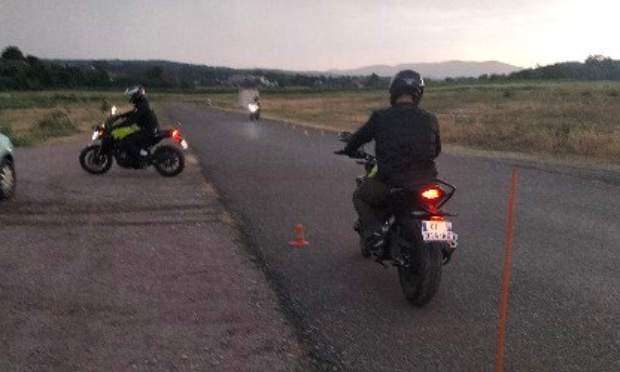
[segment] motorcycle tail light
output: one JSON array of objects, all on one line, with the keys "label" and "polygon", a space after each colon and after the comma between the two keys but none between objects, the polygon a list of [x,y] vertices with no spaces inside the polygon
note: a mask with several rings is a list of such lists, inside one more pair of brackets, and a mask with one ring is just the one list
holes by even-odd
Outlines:
[{"label": "motorcycle tail light", "polygon": [[454,186],[438,179],[435,179],[417,189],[418,199],[430,209],[436,210],[442,207],[446,202],[452,198],[456,190]]},{"label": "motorcycle tail light", "polygon": [[176,140],[178,140],[180,138],[180,134],[178,129],[173,129],[171,132],[171,137]]},{"label": "motorcycle tail light", "polygon": [[422,201],[428,204],[432,204],[434,205],[439,203],[444,197],[444,193],[442,189],[436,186],[431,186],[420,190],[420,197]]}]

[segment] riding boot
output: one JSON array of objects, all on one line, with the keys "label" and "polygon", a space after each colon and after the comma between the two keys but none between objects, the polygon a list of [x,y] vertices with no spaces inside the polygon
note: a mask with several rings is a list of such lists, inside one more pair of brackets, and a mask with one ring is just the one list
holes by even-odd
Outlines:
[{"label": "riding boot", "polygon": [[382,230],[377,230],[368,235],[365,239],[365,244],[369,251],[375,255],[378,259],[384,259],[386,255],[385,248],[386,247],[385,240],[385,235]]}]

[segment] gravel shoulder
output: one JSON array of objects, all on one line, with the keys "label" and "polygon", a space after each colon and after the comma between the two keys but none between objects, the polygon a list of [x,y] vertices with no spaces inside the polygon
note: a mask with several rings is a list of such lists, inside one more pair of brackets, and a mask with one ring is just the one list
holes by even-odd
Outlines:
[{"label": "gravel shoulder", "polygon": [[77,159],[85,140],[81,138],[17,150],[18,185],[15,199],[0,204],[0,371],[287,371],[304,370],[304,356],[293,331],[281,314],[277,298],[264,276],[245,253],[233,221],[220,204],[216,191],[204,181],[196,161],[190,156],[185,172],[174,178],[163,178],[152,169],[139,171],[114,168],[103,176],[89,175],[80,169]]}]

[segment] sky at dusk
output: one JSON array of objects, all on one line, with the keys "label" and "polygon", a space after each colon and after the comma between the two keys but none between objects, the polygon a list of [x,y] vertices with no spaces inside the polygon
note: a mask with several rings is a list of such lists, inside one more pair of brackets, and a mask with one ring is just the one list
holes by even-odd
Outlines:
[{"label": "sky at dusk", "polygon": [[523,67],[532,67],[566,61],[583,61],[590,55],[599,54],[620,60],[620,21],[620,2],[607,0],[351,0],[104,0],[0,0],[0,49],[15,44],[23,53],[43,58],[84,59],[158,59],[199,64],[240,68],[272,68],[303,71],[356,68],[369,65],[432,62],[451,60],[482,61],[495,60]]}]

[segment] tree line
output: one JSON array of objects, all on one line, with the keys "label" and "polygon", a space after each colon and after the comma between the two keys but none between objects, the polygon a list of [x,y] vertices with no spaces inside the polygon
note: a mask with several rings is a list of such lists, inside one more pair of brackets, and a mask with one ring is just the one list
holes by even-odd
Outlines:
[{"label": "tree line", "polygon": [[[25,54],[16,46],[7,46],[0,56],[0,91],[13,90],[31,90],[123,87],[139,83],[150,87],[163,88],[238,87],[258,87],[267,88],[290,87],[337,88],[385,88],[389,83],[389,79],[373,74],[366,76],[344,76],[303,73],[293,73],[285,71],[256,69],[245,70],[153,60],[145,61],[101,60],[46,60]],[[477,78],[446,78],[445,83],[478,80],[550,80],[554,79],[573,80],[620,80],[620,61],[597,55],[590,56],[583,62],[565,62],[518,71],[507,75],[482,75]]]},{"label": "tree line", "polygon": [[77,67],[68,66],[43,60],[31,55],[25,56],[20,49],[14,46],[10,46],[5,48],[0,56],[0,90],[34,90],[64,88],[74,88],[86,86],[96,86],[105,85],[108,81],[108,76],[106,71],[101,69],[93,68],[82,69]]},{"label": "tree line", "polygon": [[331,76],[295,73],[284,71],[256,69],[237,69],[180,63],[160,60],[136,61],[110,60],[45,60],[25,54],[17,46],[10,46],[5,48],[0,56],[0,91],[13,90],[35,90],[85,88],[113,88],[141,84],[154,88],[244,87],[276,88],[289,86],[335,88],[386,85],[389,80],[373,75],[368,77],[346,76]]},{"label": "tree line", "polygon": [[523,70],[510,74],[507,78],[526,80],[554,80],[558,79],[577,80],[620,80],[620,60],[616,60],[600,55],[590,55],[583,63],[577,62],[567,62]]}]

